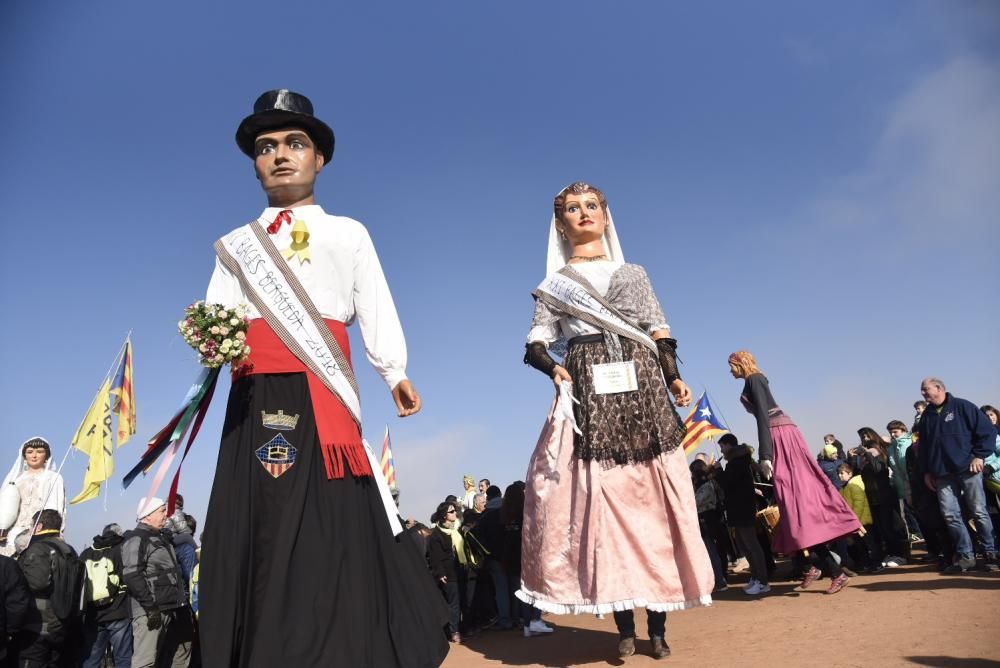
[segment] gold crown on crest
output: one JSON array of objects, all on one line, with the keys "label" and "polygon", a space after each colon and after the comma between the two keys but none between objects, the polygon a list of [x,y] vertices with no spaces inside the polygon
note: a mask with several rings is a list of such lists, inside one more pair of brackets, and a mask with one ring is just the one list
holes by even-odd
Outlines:
[{"label": "gold crown on crest", "polygon": [[285,415],[283,410],[278,410],[277,413],[271,414],[261,410],[263,427],[278,430],[295,430],[300,414],[293,415]]}]

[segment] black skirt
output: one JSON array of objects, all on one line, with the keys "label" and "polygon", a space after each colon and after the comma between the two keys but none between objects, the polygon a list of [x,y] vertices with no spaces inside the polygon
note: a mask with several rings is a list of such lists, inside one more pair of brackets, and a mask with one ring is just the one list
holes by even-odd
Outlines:
[{"label": "black skirt", "polygon": [[565,362],[566,368],[573,380],[573,394],[580,402],[574,405],[574,416],[582,433],[574,436],[574,456],[584,460],[597,459],[605,467],[648,461],[679,446],[685,434],[685,430],[670,400],[657,357],[644,346],[628,338],[621,337],[623,359],[635,362],[638,391],[607,394],[594,393],[593,365],[611,362],[602,334],[572,338]]},{"label": "black skirt", "polygon": [[[204,665],[250,667],[363,666],[421,668],[441,665],[449,649],[443,628],[449,617],[424,560],[411,539],[393,537],[378,490],[371,477],[354,477],[345,465],[345,478],[330,480],[326,475],[304,373],[251,375],[233,382],[205,526],[200,572],[200,638]],[[276,415],[279,409],[287,416],[300,416],[294,427],[262,418],[262,411]]]}]

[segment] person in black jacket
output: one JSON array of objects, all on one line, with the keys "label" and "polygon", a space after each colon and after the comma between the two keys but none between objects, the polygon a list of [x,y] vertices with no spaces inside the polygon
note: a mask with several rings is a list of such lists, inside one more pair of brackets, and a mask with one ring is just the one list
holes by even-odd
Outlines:
[{"label": "person in black jacket", "polygon": [[451,642],[460,643],[462,639],[460,631],[462,614],[462,602],[466,600],[464,595],[466,558],[463,538],[457,527],[457,503],[441,502],[431,519],[435,526],[427,542],[428,560],[432,575],[436,581],[449,608],[450,616],[446,631]]},{"label": "person in black jacket", "polygon": [[16,654],[16,648],[13,641],[26,617],[31,603],[31,594],[24,576],[16,562],[12,558],[0,555],[0,610],[0,666],[13,665]]},{"label": "person in black jacket", "polygon": [[[492,583],[496,609],[498,617],[496,627],[501,630],[509,630],[513,627],[508,589],[507,575],[499,559],[503,546],[503,527],[500,517],[501,506],[503,501],[501,491],[498,486],[490,486],[486,492],[486,505],[471,531],[474,538],[478,540],[487,553],[481,572],[488,573]],[[477,589],[485,584],[481,576],[477,584]]]},{"label": "person in black jacket", "polygon": [[910,550],[908,536],[899,509],[898,499],[891,479],[887,450],[889,444],[871,427],[863,427],[857,431],[862,443],[851,452],[853,468],[859,471],[865,486],[865,490],[874,521],[875,539],[884,545],[886,566],[897,566],[905,564],[910,557]]},{"label": "person in black jacket", "polygon": [[18,636],[18,666],[55,666],[65,659],[78,610],[68,609],[69,614],[57,613],[57,600],[73,600],[78,592],[68,592],[62,588],[65,582],[57,577],[57,569],[68,560],[77,558],[76,552],[59,537],[63,519],[56,510],[46,509],[35,514],[35,531],[28,545],[18,558],[18,562],[32,595],[32,603],[29,607],[27,616]]},{"label": "person in black jacket", "polygon": [[750,563],[751,581],[742,589],[749,595],[757,595],[770,591],[767,562],[756,535],[756,518],[758,494],[754,485],[754,478],[751,466],[752,460],[752,450],[748,445],[739,443],[735,435],[726,433],[718,441],[724,458],[727,462],[725,468],[716,472],[716,479],[724,490],[724,503],[728,525],[734,532],[738,546]]},{"label": "person in black jacket", "polygon": [[84,635],[84,657],[83,668],[100,668],[107,649],[110,645],[114,668],[129,668],[133,652],[133,641],[130,606],[126,587],[121,578],[123,567],[121,554],[122,530],[118,524],[109,524],[93,540],[93,544],[81,553],[80,558],[87,567],[87,581],[85,586]]},{"label": "person in black jacket", "polygon": [[162,532],[167,516],[167,507],[163,499],[153,498],[141,500],[137,513],[138,524],[135,529],[126,533],[120,547],[123,567],[123,578],[129,590],[131,603],[133,640],[133,668],[151,667],[165,661],[185,666],[190,662],[193,629],[181,570],[176,558],[169,532]]}]

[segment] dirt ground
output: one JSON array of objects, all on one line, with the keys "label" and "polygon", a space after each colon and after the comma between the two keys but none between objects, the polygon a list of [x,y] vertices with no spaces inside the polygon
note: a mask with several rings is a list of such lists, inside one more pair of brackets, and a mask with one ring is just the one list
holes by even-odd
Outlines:
[{"label": "dirt ground", "polygon": [[[550,635],[524,638],[520,631],[485,631],[474,636],[462,645],[453,645],[444,667],[461,668],[498,665],[559,667],[582,666],[738,666],[743,667],[772,666],[934,666],[964,668],[1000,666],[1000,574],[973,571],[959,576],[941,576],[930,565],[916,564],[853,578],[846,589],[832,597],[823,594],[830,580],[826,579],[801,592],[794,581],[773,581],[770,594],[753,599],[743,594],[739,586],[747,581],[747,573],[733,574],[728,591],[716,594],[713,607],[668,614],[667,639],[673,655],[662,661],[653,660],[645,633],[645,611],[636,611],[636,627],[639,632],[636,655],[623,661],[617,658],[617,634],[612,616],[600,620],[591,615],[567,616],[546,615],[545,620],[557,630]],[[779,567],[779,574],[789,571],[787,565]]]}]

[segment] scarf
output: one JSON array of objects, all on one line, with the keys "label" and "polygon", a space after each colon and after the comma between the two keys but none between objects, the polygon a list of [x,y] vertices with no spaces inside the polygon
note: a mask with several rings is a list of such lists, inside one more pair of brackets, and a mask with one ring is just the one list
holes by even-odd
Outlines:
[{"label": "scarf", "polygon": [[440,530],[451,538],[453,549],[458,559],[459,563],[463,566],[467,566],[467,560],[463,537],[457,529],[444,526],[444,523],[439,523],[438,526]]}]

